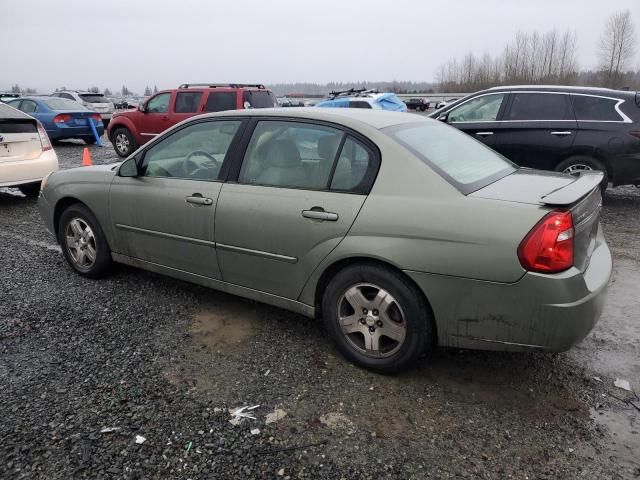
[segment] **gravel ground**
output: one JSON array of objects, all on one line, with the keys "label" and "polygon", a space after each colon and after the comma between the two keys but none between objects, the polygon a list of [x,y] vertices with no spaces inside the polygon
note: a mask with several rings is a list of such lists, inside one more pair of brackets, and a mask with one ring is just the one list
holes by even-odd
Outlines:
[{"label": "gravel ground", "polygon": [[[617,262],[608,307],[594,332],[577,348],[563,355],[509,354],[442,349],[399,376],[382,376],[353,367],[336,353],[320,323],[281,310],[123,266],[107,279],[92,282],[73,273],[65,264],[53,240],[40,221],[35,202],[14,191],[0,189],[0,410],[0,479],[138,479],[325,478],[330,479],[515,478],[519,479],[632,478],[640,477],[640,417],[627,400],[639,402],[632,394],[613,387],[613,379],[622,372],[637,390],[640,383],[640,332],[637,325],[640,197],[634,188],[613,189],[606,201],[602,219]],[[81,164],[82,144],[68,141],[56,146],[62,169]],[[118,161],[110,146],[90,148],[95,164]],[[232,425],[228,409],[254,405],[253,418]]]}]

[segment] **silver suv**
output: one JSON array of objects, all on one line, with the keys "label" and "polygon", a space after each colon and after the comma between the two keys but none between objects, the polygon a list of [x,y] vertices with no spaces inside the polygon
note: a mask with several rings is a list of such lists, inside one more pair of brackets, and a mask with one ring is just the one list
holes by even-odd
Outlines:
[{"label": "silver suv", "polygon": [[73,100],[83,105],[87,108],[100,114],[102,118],[105,129],[108,125],[113,115],[115,108],[113,103],[101,93],[86,92],[69,90],[53,92],[50,96],[65,98]]}]

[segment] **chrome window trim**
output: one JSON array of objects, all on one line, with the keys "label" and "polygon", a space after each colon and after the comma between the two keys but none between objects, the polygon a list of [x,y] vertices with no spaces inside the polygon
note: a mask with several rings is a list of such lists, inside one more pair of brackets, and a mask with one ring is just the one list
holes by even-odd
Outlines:
[{"label": "chrome window trim", "polygon": [[511,90],[509,91],[492,91],[479,95],[473,97],[466,100],[450,110],[447,113],[451,112],[467,102],[486,95],[494,95],[502,93],[506,94],[523,93],[549,94],[583,96],[598,98],[617,101],[614,108],[622,120],[492,120],[449,122],[449,124],[488,123],[512,123],[535,122],[579,122],[602,123],[632,123],[632,121],[625,113],[621,111],[620,107],[626,100],[620,98],[594,94],[567,92],[532,90]]}]

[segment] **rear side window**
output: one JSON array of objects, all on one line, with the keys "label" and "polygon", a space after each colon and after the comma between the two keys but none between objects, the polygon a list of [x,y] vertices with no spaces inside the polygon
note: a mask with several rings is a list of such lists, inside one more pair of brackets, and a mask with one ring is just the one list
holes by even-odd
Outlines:
[{"label": "rear side window", "polygon": [[33,133],[37,132],[37,128],[35,123],[31,120],[25,120],[0,120],[0,134],[28,133]]},{"label": "rear side window", "polygon": [[208,97],[207,102],[205,106],[205,112],[214,112],[232,110],[237,110],[236,97],[236,92],[211,92]]},{"label": "rear side window", "polygon": [[606,121],[622,121],[622,119],[615,109],[618,100],[606,98],[578,95],[572,95],[573,107],[577,120]]},{"label": "rear side window", "polygon": [[357,108],[370,109],[372,108],[371,104],[365,101],[355,101],[351,100],[349,104],[350,108]]},{"label": "rear side window", "polygon": [[181,92],[176,94],[176,98],[174,112],[177,113],[193,113],[197,112],[202,94],[202,92]]},{"label": "rear side window", "polygon": [[21,104],[19,109],[24,112],[27,113],[33,113],[37,111],[37,104],[34,102],[30,100],[23,100]]},{"label": "rear side window", "polygon": [[263,90],[245,90],[243,94],[243,103],[246,108],[270,108],[276,106],[277,104],[275,96],[269,91]]},{"label": "rear side window", "polygon": [[364,146],[350,136],[344,143],[337,162],[335,168],[331,184],[331,190],[344,191],[359,191],[363,190],[361,187],[363,183],[370,183],[365,181],[368,172],[375,174],[375,170],[371,168],[373,161],[373,157],[369,151]]},{"label": "rear side window", "polygon": [[509,111],[504,119],[507,120],[535,120],[539,121],[550,120],[574,120],[569,101],[568,96],[563,94],[541,93],[516,93],[512,93],[513,99]]},{"label": "rear side window", "polygon": [[490,184],[515,170],[513,164],[495,152],[459,130],[437,122],[417,122],[409,124],[403,124],[387,128],[382,130],[407,148],[443,177],[459,189],[462,193],[467,194]]}]

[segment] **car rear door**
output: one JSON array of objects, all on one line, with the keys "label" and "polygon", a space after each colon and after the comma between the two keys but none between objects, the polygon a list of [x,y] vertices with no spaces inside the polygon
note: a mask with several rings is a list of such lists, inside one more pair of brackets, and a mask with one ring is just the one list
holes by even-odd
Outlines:
[{"label": "car rear door", "polygon": [[377,171],[379,159],[374,148],[364,139],[352,137],[339,128],[323,124],[277,119],[256,120],[243,160],[232,173],[229,181],[223,185],[216,214],[216,247],[223,281],[291,299],[296,299],[313,270],[342,240],[355,220]]},{"label": "car rear door", "polygon": [[568,94],[551,92],[516,91],[511,93],[508,107],[503,116],[498,135],[494,137],[493,148],[517,164],[525,167],[552,170],[563,159],[568,157],[571,153],[571,148],[576,136],[577,124]]},{"label": "car rear door", "polygon": [[190,89],[185,91],[177,91],[175,94],[171,104],[170,117],[169,121],[171,125],[174,125],[201,112],[202,111],[203,95],[203,90],[196,90]]},{"label": "car rear door", "polygon": [[492,147],[500,125],[499,121],[502,115],[509,96],[506,92],[497,92],[495,93],[484,94],[471,98],[450,110],[446,115],[446,122],[451,125],[464,132],[488,146]]},{"label": "car rear door", "polygon": [[152,144],[136,157],[140,167],[137,175],[128,160],[124,165],[130,173],[118,175],[114,179],[110,189],[109,204],[114,240],[113,251],[131,258],[197,275],[216,279],[220,277],[215,249],[214,216],[222,183],[218,178],[228,152],[233,150],[232,145],[242,129],[243,123],[241,119],[216,119],[189,124]]}]

